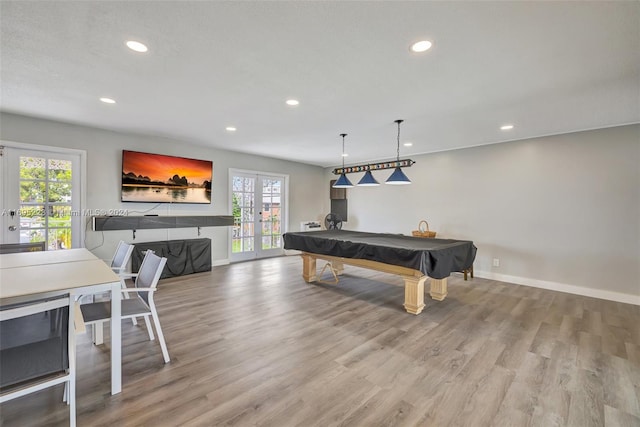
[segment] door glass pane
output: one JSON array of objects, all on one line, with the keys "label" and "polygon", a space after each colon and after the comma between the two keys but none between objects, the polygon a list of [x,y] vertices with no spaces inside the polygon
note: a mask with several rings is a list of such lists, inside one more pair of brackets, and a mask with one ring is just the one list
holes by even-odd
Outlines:
[{"label": "door glass pane", "polygon": [[254,224],[252,223],[244,223],[242,226],[243,236],[247,237],[255,235],[254,234]]},{"label": "door glass pane", "polygon": [[62,205],[60,206],[50,206],[49,223],[49,227],[60,227],[71,228],[71,206],[66,206]]},{"label": "door glass pane", "polygon": [[20,202],[25,203],[41,203],[45,201],[46,195],[46,183],[41,181],[20,181]]},{"label": "door glass pane", "polygon": [[[234,235],[234,237],[232,240],[232,252],[235,253],[242,252],[242,239],[238,238],[235,237],[235,233]],[[234,228],[234,234],[236,230]]]},{"label": "door glass pane", "polygon": [[242,191],[243,185],[243,179],[240,177],[233,177],[233,189],[234,193],[237,192]]},{"label": "door glass pane", "polygon": [[48,231],[49,240],[48,241],[48,250],[71,249],[71,228],[67,228],[51,229],[51,227]]},{"label": "door glass pane", "polygon": [[49,202],[64,202],[68,203],[71,202],[71,183],[63,183],[49,182]]},{"label": "door glass pane", "polygon": [[40,242],[45,241],[45,229],[20,229],[20,243],[27,243]]},{"label": "door glass pane", "polygon": [[253,222],[254,218],[254,210],[250,208],[243,208],[242,211],[242,221],[245,222]]},{"label": "door glass pane", "polygon": [[242,250],[243,252],[252,251],[254,250],[254,238],[252,237],[248,238],[244,238],[243,241],[243,246]]},{"label": "door glass pane", "polygon": [[33,205],[31,206],[22,206],[20,210],[20,229],[44,228],[46,226],[45,209],[44,205]]},{"label": "door glass pane", "polygon": [[37,179],[41,180],[45,179],[46,175],[46,161],[44,158],[32,157],[26,157],[20,156],[20,179]]},{"label": "door glass pane", "polygon": [[48,159],[48,176],[50,181],[59,181],[70,182],[72,177],[72,162],[68,160],[64,160]]},{"label": "door glass pane", "polygon": [[275,235],[280,235],[281,233],[280,206],[276,207],[274,207],[271,214],[272,224],[272,233]]},{"label": "door glass pane", "polygon": [[272,248],[271,243],[272,245],[271,239],[272,241],[271,236],[263,236],[262,239],[262,248],[263,250],[270,249]]}]

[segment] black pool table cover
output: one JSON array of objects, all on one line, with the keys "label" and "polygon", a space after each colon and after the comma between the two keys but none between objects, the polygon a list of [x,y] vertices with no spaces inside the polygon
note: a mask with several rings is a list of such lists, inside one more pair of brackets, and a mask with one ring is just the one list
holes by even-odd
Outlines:
[{"label": "black pool table cover", "polygon": [[284,241],[284,248],[325,255],[346,258],[363,259],[415,269],[434,279],[443,279],[449,276],[451,272],[457,272],[470,268],[474,261],[477,249],[472,241],[414,237],[395,234],[362,232],[343,230],[325,230],[305,232],[288,232],[283,235]]}]

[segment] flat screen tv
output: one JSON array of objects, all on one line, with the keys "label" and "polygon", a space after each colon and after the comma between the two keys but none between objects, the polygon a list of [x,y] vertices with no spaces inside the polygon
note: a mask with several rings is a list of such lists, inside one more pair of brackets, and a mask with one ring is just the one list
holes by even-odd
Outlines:
[{"label": "flat screen tv", "polygon": [[188,203],[207,204],[211,203],[211,192],[213,168],[213,161],[192,159],[165,155],[123,150],[122,157],[122,169],[121,202],[179,203]]}]

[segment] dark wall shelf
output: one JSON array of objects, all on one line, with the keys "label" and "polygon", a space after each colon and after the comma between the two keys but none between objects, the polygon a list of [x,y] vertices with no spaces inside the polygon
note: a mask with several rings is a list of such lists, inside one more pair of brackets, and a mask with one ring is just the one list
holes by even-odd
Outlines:
[{"label": "dark wall shelf", "polygon": [[161,229],[176,228],[205,227],[228,226],[233,226],[233,216],[227,215],[219,216],[96,216],[92,217],[92,231],[124,230]]}]

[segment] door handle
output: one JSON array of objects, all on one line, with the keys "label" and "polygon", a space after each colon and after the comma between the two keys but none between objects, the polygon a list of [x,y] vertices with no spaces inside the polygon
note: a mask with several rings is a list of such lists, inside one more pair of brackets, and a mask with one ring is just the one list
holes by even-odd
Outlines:
[{"label": "door handle", "polygon": [[8,227],[9,231],[15,231],[17,230],[16,226],[12,225]]}]

